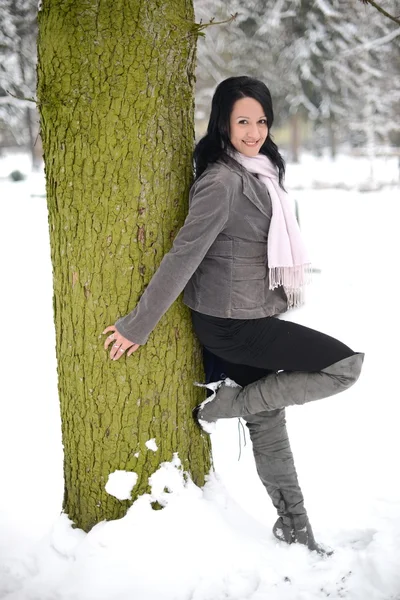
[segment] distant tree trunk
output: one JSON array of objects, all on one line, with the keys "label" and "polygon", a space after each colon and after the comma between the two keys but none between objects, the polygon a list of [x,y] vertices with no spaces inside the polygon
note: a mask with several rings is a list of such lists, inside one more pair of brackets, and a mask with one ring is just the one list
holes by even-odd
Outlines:
[{"label": "distant tree trunk", "polygon": [[[39,166],[37,158],[37,153],[35,153],[35,136],[33,124],[33,118],[32,114],[33,112],[29,106],[24,108],[24,121],[26,129],[28,133],[28,140],[27,149],[31,155],[32,167],[33,170],[37,170]],[[27,71],[26,64],[27,59],[26,52],[26,48],[24,42],[24,32],[21,28],[21,23],[18,21],[17,33],[18,31],[17,44],[17,52],[20,78],[23,85],[27,85],[29,69]],[[23,11],[20,15],[20,8],[15,0],[12,4],[12,15],[20,17],[21,20],[27,16]]]},{"label": "distant tree trunk", "polygon": [[337,146],[335,126],[335,120],[333,115],[331,114],[327,122],[329,139],[330,153],[331,159],[335,160],[337,156]]},{"label": "distant tree trunk", "polygon": [[39,170],[43,160],[43,150],[41,137],[39,133],[35,130],[36,136],[34,140],[33,151],[32,158],[33,170]]},{"label": "distant tree trunk", "polygon": [[291,152],[292,162],[297,163],[299,162],[300,133],[300,129],[299,116],[297,112],[291,116],[290,122],[291,140]]},{"label": "distant tree trunk", "polygon": [[[179,301],[167,312],[145,346],[128,358],[111,361],[103,346],[103,329],[131,311],[184,221],[192,176],[191,155],[194,139],[194,76],[196,37],[193,33],[194,14],[192,0],[120,0],[90,3],[85,0],[43,0],[39,15],[38,64],[38,95],[44,153],[54,285],[54,310],[59,394],[61,406],[65,480],[64,510],[77,525],[87,531],[100,520],[122,517],[132,501],[120,501],[104,492],[109,473],[119,469],[137,472],[138,479],[131,498],[148,491],[148,478],[163,461],[170,461],[176,451],[185,469],[200,486],[210,467],[210,444],[197,430],[190,411],[204,396],[192,383],[202,376],[200,350],[193,336],[188,309]],[[158,451],[147,449],[146,441],[155,437]]]},{"label": "distant tree trunk", "polygon": [[363,128],[365,132],[367,156],[368,156],[370,169],[369,174],[369,180],[372,185],[374,182],[374,166],[376,158],[376,140],[374,116],[373,103],[373,99],[370,93],[367,93],[365,97],[364,117]]},{"label": "distant tree trunk", "polygon": [[33,110],[29,107],[25,107],[25,120],[29,136],[29,150],[31,155],[32,167],[33,170],[38,170],[40,166],[42,158],[41,157],[41,143],[38,135],[36,134],[33,115],[35,114]]}]

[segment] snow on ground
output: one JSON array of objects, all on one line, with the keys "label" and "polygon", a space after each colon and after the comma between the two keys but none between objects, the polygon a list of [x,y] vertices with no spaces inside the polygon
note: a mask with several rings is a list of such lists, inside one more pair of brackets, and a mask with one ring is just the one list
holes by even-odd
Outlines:
[{"label": "snow on ground", "polygon": [[292,189],[328,188],[332,187],[350,190],[367,190],[380,189],[385,186],[398,185],[400,180],[400,156],[380,156],[372,160],[364,155],[357,158],[346,155],[339,155],[334,162],[326,155],[316,160],[314,156],[305,153],[300,163],[292,165],[288,168],[287,181]]},{"label": "snow on ground", "polygon": [[[397,301],[399,197],[397,162],[383,159],[374,164],[375,186],[383,190],[360,193],[371,177],[366,161],[341,157],[335,164],[305,156],[301,165],[289,165],[287,182],[299,204],[301,226],[317,269],[306,306],[285,316],[333,335],[366,355],[363,374],[357,385],[339,396],[288,410],[288,426],[300,480],[316,538],[336,549],[332,558],[324,559],[299,546],[281,545],[270,534],[275,515],[269,499],[256,474],[249,440],[239,456],[237,420],[219,421],[212,437],[216,471],[202,490],[183,478],[178,457],[163,466],[150,478],[152,492],[136,501],[124,519],[97,525],[88,535],[72,527],[66,515],[60,515],[63,485],[52,301],[51,262],[43,174],[30,174],[26,181],[14,183],[4,178],[13,169],[23,170],[20,156],[0,159],[0,215],[2,226],[0,245],[2,285],[1,303],[3,343],[0,352],[2,371],[0,411],[0,599],[11,600],[318,600],[325,598],[355,600],[400,600],[400,488],[398,472],[399,440],[398,341],[400,332]],[[110,491],[126,494],[134,477],[125,475],[112,483]],[[334,186],[330,189],[308,189],[316,183]],[[151,504],[156,499],[165,509],[153,512]],[[334,188],[345,181],[347,190]]]}]

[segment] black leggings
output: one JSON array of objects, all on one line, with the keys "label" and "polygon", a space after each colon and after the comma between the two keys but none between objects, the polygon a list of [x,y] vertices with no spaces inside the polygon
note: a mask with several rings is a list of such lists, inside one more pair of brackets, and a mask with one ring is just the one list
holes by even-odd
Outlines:
[{"label": "black leggings", "polygon": [[355,354],[349,347],[332,337],[304,326],[274,317],[268,317],[257,319],[232,319],[215,317],[192,311],[192,319],[195,332],[204,349],[204,358],[207,380],[211,381],[222,378],[218,374],[227,376],[243,386],[263,377],[272,372],[283,371],[294,371],[317,372],[343,359]]}]

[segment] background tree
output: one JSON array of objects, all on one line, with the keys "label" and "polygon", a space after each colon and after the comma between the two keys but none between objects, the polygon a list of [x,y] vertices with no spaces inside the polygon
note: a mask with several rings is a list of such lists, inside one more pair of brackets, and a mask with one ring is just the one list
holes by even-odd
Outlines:
[{"label": "background tree", "polygon": [[[314,127],[314,151],[329,147],[334,157],[338,143],[367,144],[368,135],[381,143],[386,140],[398,129],[399,75],[399,49],[400,31],[394,22],[384,17],[373,8],[341,0],[281,0],[277,2],[270,0],[231,0],[229,11],[239,13],[235,22],[216,31],[211,28],[207,33],[207,39],[199,41],[199,67],[203,92],[198,98],[199,111],[203,112],[208,104],[211,86],[206,84],[226,76],[243,73],[262,78],[272,90],[276,112],[277,124],[290,123],[292,130],[292,159],[298,158],[298,116],[307,119]],[[215,14],[220,18],[225,18],[227,9],[224,1],[198,0],[196,8],[197,16],[206,20]],[[400,3],[396,0],[392,7],[395,14],[400,13]],[[365,97],[369,97],[370,110],[365,108]]]},{"label": "background tree", "polygon": [[[336,155],[337,141],[366,145],[370,135],[381,135],[380,142],[388,140],[388,132],[398,129],[395,106],[399,91],[399,78],[390,55],[398,55],[399,28],[376,11],[370,11],[360,4],[349,3],[344,0],[315,1],[303,0],[295,19],[291,18],[286,31],[287,47],[282,52],[292,58],[292,67],[288,72],[293,84],[288,99],[292,107],[303,106],[316,125],[315,130],[324,145],[329,145],[332,157]],[[375,117],[373,124],[370,115],[364,108],[369,103]],[[359,135],[355,137],[352,131],[358,131]],[[295,32],[293,44],[289,43]]]},{"label": "background tree", "polygon": [[[384,143],[398,144],[400,133],[398,129],[400,32],[394,21],[388,19],[373,7],[345,0],[278,0],[233,0],[228,6],[224,0],[195,0],[197,20],[206,23],[214,17],[218,22],[237,12],[236,21],[221,26],[207,28],[199,44],[196,93],[198,136],[204,131],[211,97],[217,83],[225,77],[241,72],[264,78],[272,89],[276,111],[276,131],[283,125],[279,141],[283,148],[289,144],[288,125],[290,129],[292,160],[297,158],[304,141],[300,132],[307,122],[308,148],[318,153],[329,147],[334,157],[337,147],[362,145],[369,148]],[[33,96],[35,52],[33,45],[36,26],[36,0],[0,0],[0,148],[2,133],[12,131],[15,142],[28,148],[29,140],[35,139],[36,155],[40,157],[40,137],[36,142],[36,130],[30,135],[24,110],[30,107],[31,117],[34,104],[22,102],[5,93],[5,87],[18,96]],[[24,55],[25,70],[29,75],[29,85],[20,90],[20,62],[17,40],[23,40]],[[394,14],[400,13],[400,0],[392,0],[386,7]],[[362,102],[368,93],[371,99],[371,111]],[[38,119],[33,114],[33,130]]]},{"label": "background tree", "polygon": [[[192,1],[122,0],[94,4],[85,0],[43,0],[39,16],[38,61],[38,96],[44,152],[54,286],[54,307],[59,394],[61,407],[65,481],[64,510],[78,526],[88,531],[97,521],[122,517],[132,500],[120,501],[104,492],[108,477],[114,470],[134,471],[138,477],[131,499],[148,490],[148,478],[163,461],[170,461],[176,451],[185,469],[200,486],[210,466],[210,444],[196,429],[190,410],[204,397],[192,383],[202,377],[200,351],[193,337],[188,310],[179,301],[166,313],[146,345],[128,359],[112,361],[103,349],[103,329],[131,311],[184,221],[192,175],[194,80],[196,33]],[[156,452],[145,444],[152,438],[156,443]]]},{"label": "background tree", "polygon": [[3,137],[12,136],[17,144],[27,148],[31,155],[33,168],[37,168],[41,162],[41,145],[38,139],[38,115],[34,102],[21,101],[16,98],[33,98],[36,84],[36,68],[37,2],[33,0],[0,0],[0,131],[3,131]]}]

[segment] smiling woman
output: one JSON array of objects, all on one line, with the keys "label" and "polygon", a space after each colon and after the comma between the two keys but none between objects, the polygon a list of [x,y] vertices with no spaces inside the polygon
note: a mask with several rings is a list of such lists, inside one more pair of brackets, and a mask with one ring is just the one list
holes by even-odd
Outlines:
[{"label": "smiling woman", "polygon": [[350,387],[359,377],[364,356],[328,335],[275,317],[293,307],[301,306],[310,263],[300,231],[283,186],[285,164],[270,134],[273,118],[271,93],[263,82],[244,76],[230,78],[220,83],[214,94],[207,134],[195,148],[196,180],[190,191],[188,215],[169,252],[164,258],[135,309],[115,323],[116,341],[113,353],[144,344],[159,320],[184,289],[184,303],[191,309],[194,329],[208,356],[213,356],[219,366],[212,375],[219,381],[213,385],[214,395],[197,407],[194,416],[204,430],[209,432],[210,424],[219,418],[243,417],[249,426],[258,473],[278,513],[273,532],[277,538],[289,544],[297,542],[321,553],[324,549],[315,541],[298,481],[285,424],[285,407],[334,395]]}]

